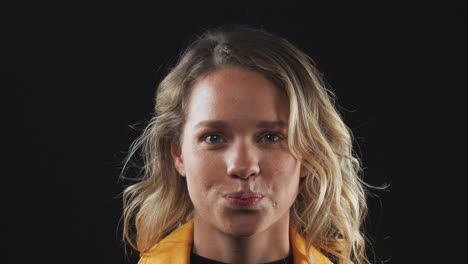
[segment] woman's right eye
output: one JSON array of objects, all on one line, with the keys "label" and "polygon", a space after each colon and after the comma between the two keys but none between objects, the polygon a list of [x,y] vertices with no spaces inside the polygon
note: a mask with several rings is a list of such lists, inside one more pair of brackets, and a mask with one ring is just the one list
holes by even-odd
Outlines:
[{"label": "woman's right eye", "polygon": [[222,140],[221,136],[213,134],[212,135],[208,135],[203,138],[203,141],[209,144],[212,144],[223,143],[219,141]]}]

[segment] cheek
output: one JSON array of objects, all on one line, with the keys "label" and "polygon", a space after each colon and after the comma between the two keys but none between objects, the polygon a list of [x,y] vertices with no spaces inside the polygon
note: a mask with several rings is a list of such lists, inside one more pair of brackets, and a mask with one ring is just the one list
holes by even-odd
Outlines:
[{"label": "cheek", "polygon": [[292,181],[296,178],[299,178],[300,168],[300,163],[296,160],[295,160],[293,156],[288,153],[278,153],[268,160],[269,165],[268,166],[273,174],[277,175],[276,179],[277,178],[281,178],[281,180],[287,182]]},{"label": "cheek", "polygon": [[298,190],[300,177],[300,163],[296,160],[289,154],[281,154],[277,155],[273,158],[268,161],[269,165],[269,171],[265,175],[271,175],[272,186],[274,194],[282,201],[286,201],[294,200],[296,196]]},{"label": "cheek", "polygon": [[190,195],[191,195],[192,199],[197,199],[205,197],[209,195],[214,192],[219,184],[220,179],[220,175],[223,175],[223,169],[221,165],[223,163],[218,159],[220,158],[213,155],[208,155],[200,151],[195,153],[193,152],[187,155],[185,161],[184,159],[185,166],[187,183]]}]

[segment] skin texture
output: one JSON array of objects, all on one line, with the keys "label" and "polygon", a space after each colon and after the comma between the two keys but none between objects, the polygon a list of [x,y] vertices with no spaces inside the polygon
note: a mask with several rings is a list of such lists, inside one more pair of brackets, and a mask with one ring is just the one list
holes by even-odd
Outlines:
[{"label": "skin texture", "polygon": [[[181,146],[172,140],[171,151],[175,166],[181,176],[186,178],[189,193],[194,206],[194,242],[192,251],[207,258],[229,263],[264,263],[286,258],[290,253],[289,232],[289,210],[296,198],[301,177],[305,176],[306,172],[299,162],[289,152],[287,142],[288,103],[286,95],[277,87],[260,73],[235,67],[220,69],[197,81],[192,88]],[[224,195],[238,191],[257,192],[263,196],[256,206],[249,208],[237,208],[228,203]],[[256,125],[262,121],[284,121],[285,127],[260,128]],[[196,125],[203,121],[216,121],[224,121],[225,126],[209,127]]]}]

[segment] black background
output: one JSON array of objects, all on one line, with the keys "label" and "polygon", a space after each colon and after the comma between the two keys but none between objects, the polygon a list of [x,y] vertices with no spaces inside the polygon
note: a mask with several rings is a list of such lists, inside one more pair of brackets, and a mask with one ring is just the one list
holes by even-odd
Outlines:
[{"label": "black background", "polygon": [[[374,191],[375,197],[370,197],[368,233],[373,241],[377,260],[389,263],[434,263],[453,253],[435,250],[441,243],[435,243],[434,236],[442,232],[433,227],[438,218],[427,206],[436,201],[429,198],[441,186],[433,181],[440,171],[436,166],[440,141],[435,141],[439,121],[446,121],[439,109],[452,107],[452,102],[442,100],[444,92],[449,93],[455,82],[441,70],[451,66],[450,74],[464,74],[467,65],[458,55],[458,50],[462,50],[466,25],[466,7],[410,7],[394,4],[375,6],[355,5],[337,6],[299,5],[295,4],[244,6],[234,3],[223,5],[189,6],[181,4],[151,7],[42,4],[14,6],[3,9],[4,67],[6,86],[19,100],[5,110],[6,115],[13,118],[4,124],[4,129],[14,135],[4,141],[14,144],[7,167],[13,171],[4,174],[4,228],[7,263],[136,263],[137,259],[134,254],[125,255],[119,223],[122,207],[120,196],[124,186],[118,179],[122,161],[128,148],[140,131],[129,126],[141,127],[151,116],[156,85],[176,61],[178,55],[193,36],[206,28],[225,23],[241,23],[264,28],[289,39],[313,58],[337,96],[339,108],[346,122],[354,132],[356,148],[363,161],[365,181],[375,185],[390,183],[389,191]],[[9,103],[9,97],[3,97],[2,101]]]}]

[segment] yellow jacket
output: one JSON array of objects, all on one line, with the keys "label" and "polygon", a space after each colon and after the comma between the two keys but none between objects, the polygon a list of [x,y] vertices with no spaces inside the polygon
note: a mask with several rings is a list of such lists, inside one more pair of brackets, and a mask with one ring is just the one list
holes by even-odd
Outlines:
[{"label": "yellow jacket", "polygon": [[[140,255],[140,259],[138,264],[189,264],[193,238],[193,232],[194,228],[193,219],[175,230],[145,253]],[[308,264],[307,258],[305,252],[305,239],[297,233],[293,228],[290,228],[290,239],[291,241],[294,264]],[[331,264],[333,263],[318,250],[312,246],[311,251],[313,256],[317,262],[313,264]]]}]

